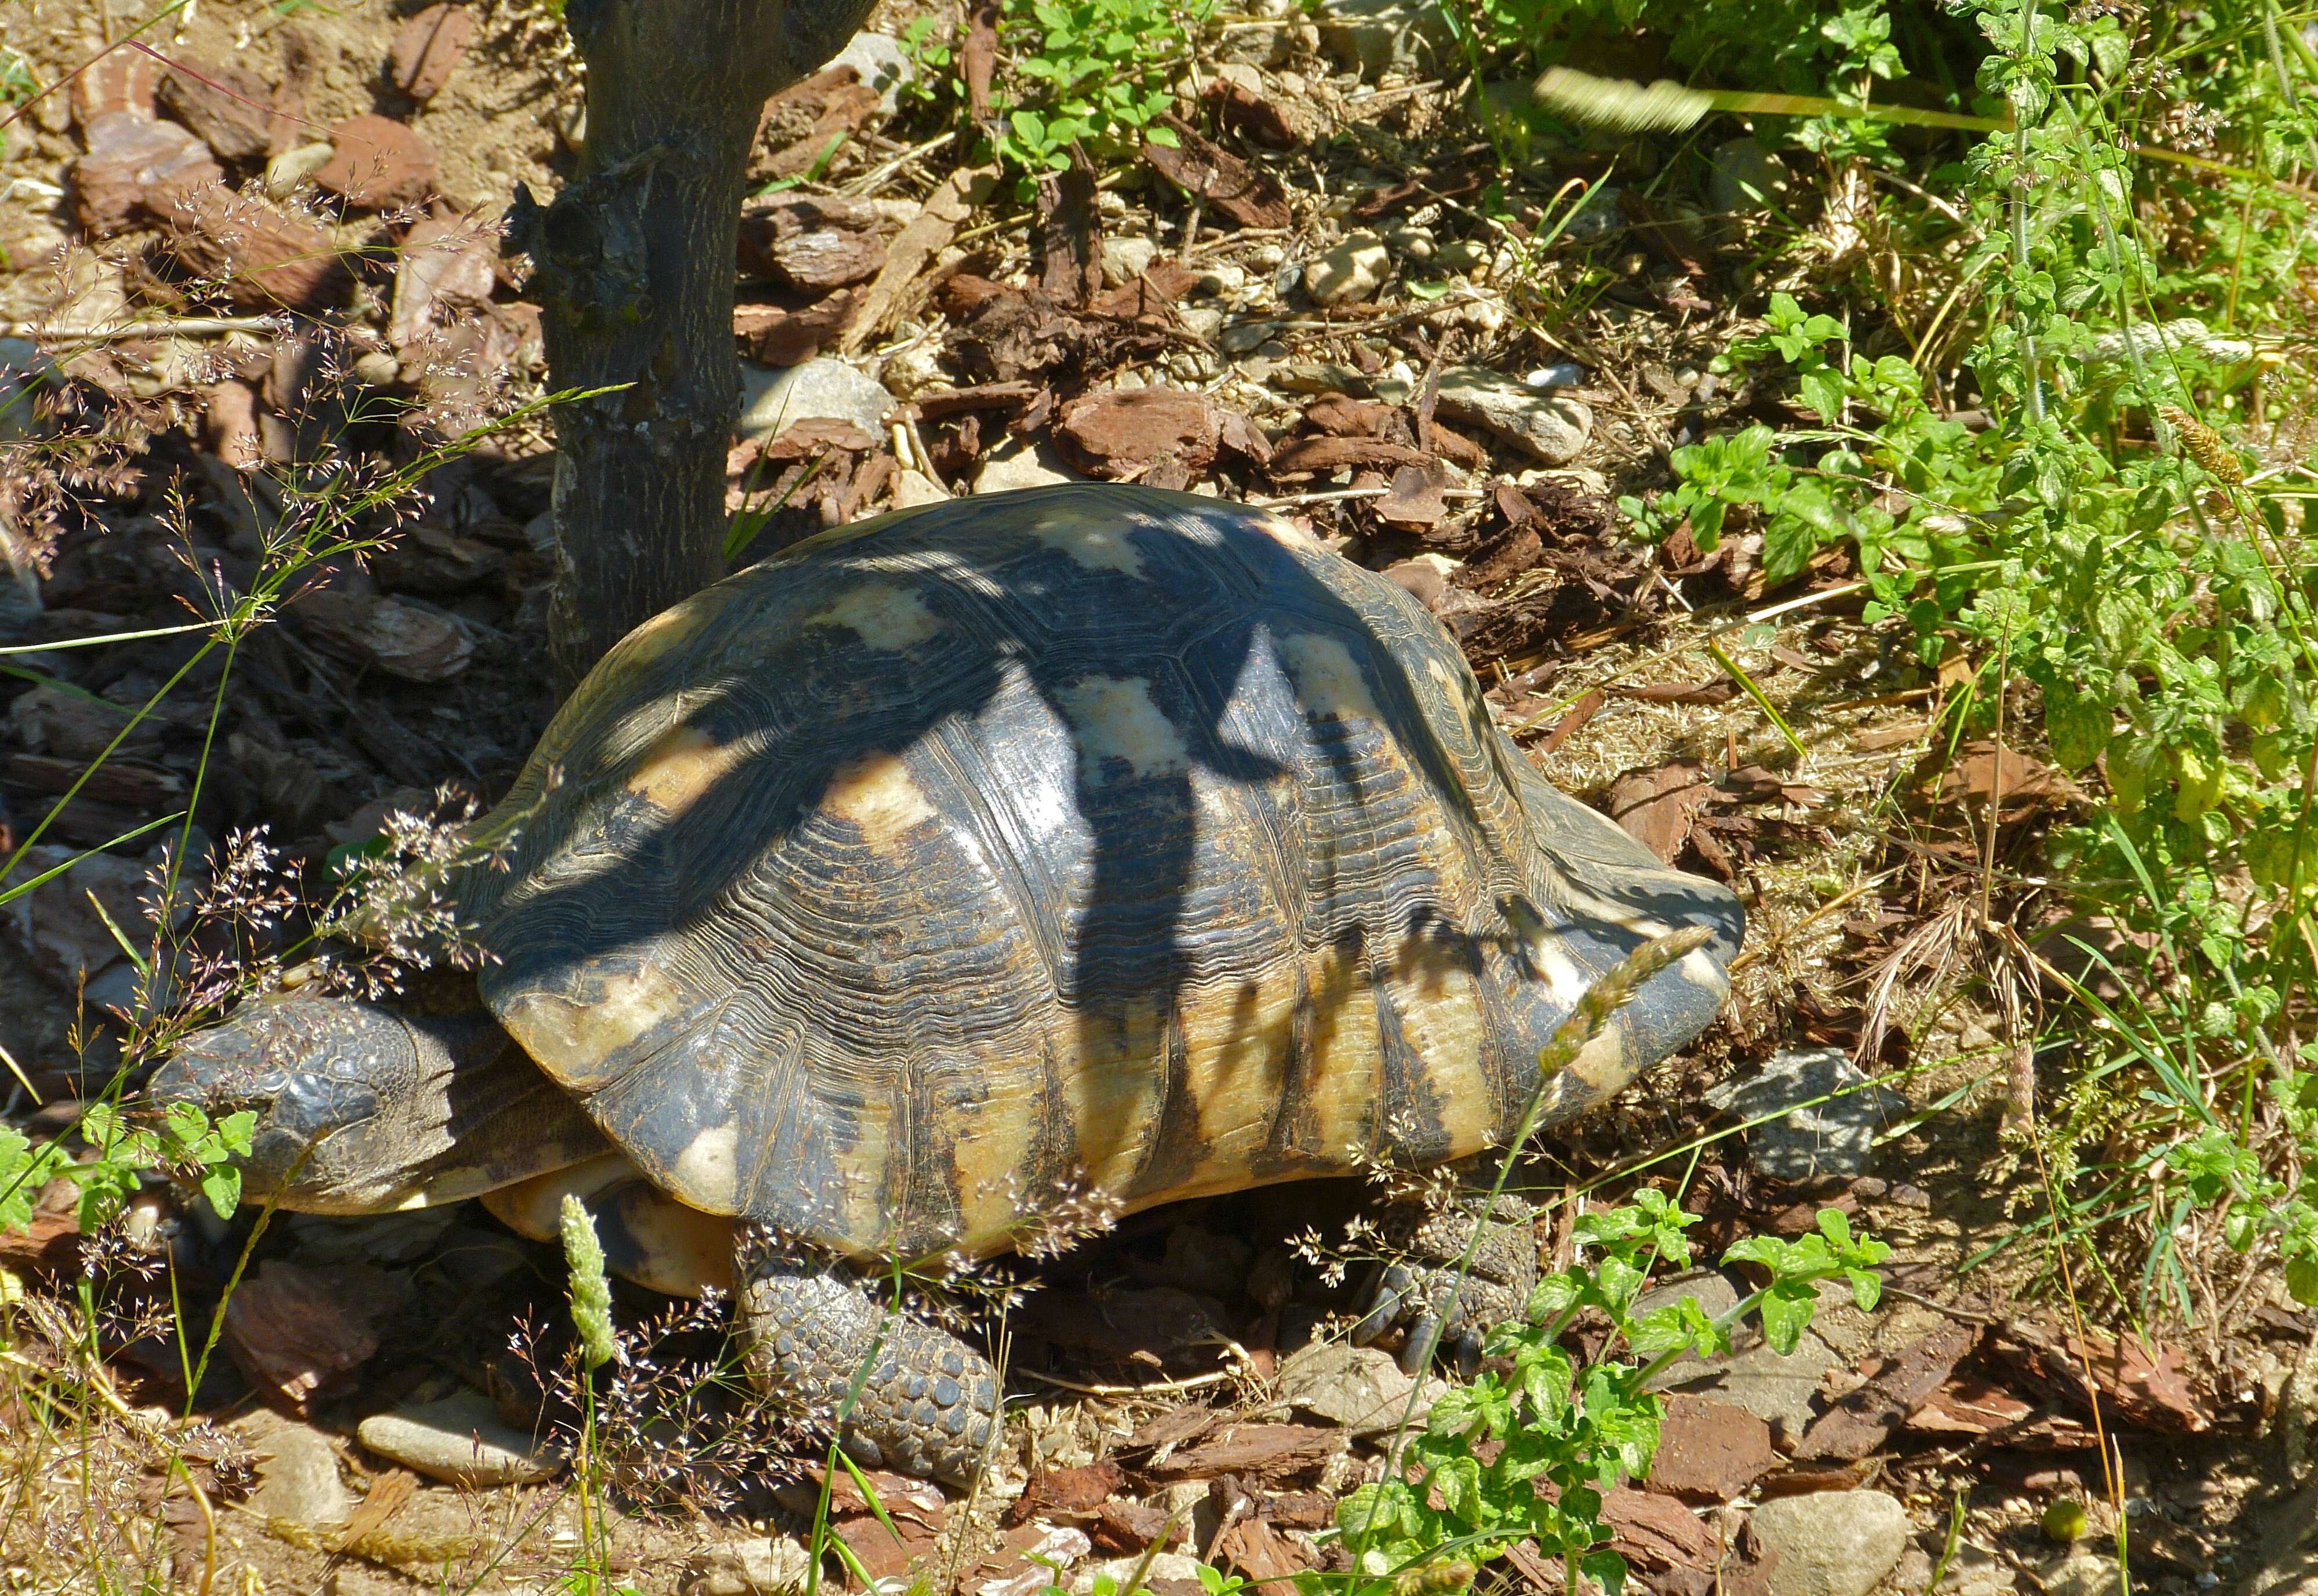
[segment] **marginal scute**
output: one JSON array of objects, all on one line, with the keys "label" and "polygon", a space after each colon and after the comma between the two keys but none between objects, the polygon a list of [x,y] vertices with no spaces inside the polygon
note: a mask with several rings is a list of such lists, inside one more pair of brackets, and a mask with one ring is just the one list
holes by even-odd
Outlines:
[{"label": "marginal scute", "polygon": [[[1541,1089],[1550,1115],[1581,1112],[1702,1029],[1719,1005],[1742,922],[1729,892],[1669,870],[1604,820],[1553,790],[1496,727],[1452,641],[1409,596],[1262,511],[1140,489],[1076,485],[934,505],[804,542],[720,584],[611,652],[559,715],[508,802],[523,820],[502,871],[471,874],[461,903],[492,957],[478,984],[505,1026],[636,1170],[601,1193],[606,1227],[640,1247],[682,1244],[641,1192],[760,1224],[858,1259],[1007,1250],[1069,1190],[1097,1188],[1129,1210],[1271,1181],[1462,1157],[1501,1143]],[[1645,986],[1559,1080],[1538,1080],[1538,1054],[1586,988],[1658,928],[1708,925],[1717,940]]]}]

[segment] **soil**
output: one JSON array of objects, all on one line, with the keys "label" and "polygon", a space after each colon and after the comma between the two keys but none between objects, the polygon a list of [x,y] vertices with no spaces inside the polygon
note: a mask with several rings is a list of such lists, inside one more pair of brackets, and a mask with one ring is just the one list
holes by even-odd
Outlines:
[{"label": "soil", "polygon": [[[1629,542],[1610,501],[1654,481],[1665,449],[1770,403],[1701,376],[1743,317],[1740,252],[1618,220],[1572,233],[1552,269],[1589,296],[1553,327],[1505,277],[1433,275],[1397,243],[1399,280],[1377,300],[1322,307],[1289,282],[1353,227],[1408,224],[1495,246],[1454,194],[1486,150],[1434,149],[1449,104],[1440,84],[1348,74],[1296,38],[1262,91],[1340,139],[1282,151],[1201,123],[1280,182],[1285,227],[1205,219],[1139,166],[1095,202],[1104,231],[1164,245],[1104,300],[1061,294],[1043,232],[1002,192],[939,237],[856,363],[914,406],[910,449],[838,422],[735,453],[735,492],[793,489],[753,551],[894,506],[912,474],[964,491],[1011,442],[1066,447],[1071,464],[1274,503],[1355,560],[1395,573],[1464,641],[1495,711],[1556,782],[1746,898],[1750,940],[1726,1015],[1698,1044],[1586,1122],[1547,1133],[1523,1175],[1539,1194],[1676,1181],[1718,1237],[1794,1225],[1835,1202],[1896,1248],[1880,1308],[1827,1307],[1821,1410],[1961,1323],[1976,1349],[1891,1438],[1855,1460],[1777,1464],[1737,1500],[1871,1486],[1899,1496],[1919,1531],[1884,1589],[2040,1590],[2062,1554],[2038,1526],[2056,1495],[2091,1499],[2094,1550],[2108,1510],[2082,1399],[2035,1383],[1996,1349],[2007,1326],[2065,1339],[2043,1174],[2007,1116],[2065,1085],[2065,1058],[2020,1056],[2035,1017],[2008,1010],[1987,910],[2033,936],[2067,908],[2038,884],[2036,840],[2071,802],[2063,784],[2007,779],[1993,846],[1968,749],[1950,762],[1929,736],[1945,690],[1860,619],[1855,574],[1837,560],[1765,592],[1742,528],[1717,556]],[[399,397],[508,407],[539,392],[514,267],[446,324],[516,329],[506,345],[385,348],[397,253],[422,219],[493,227],[521,184],[544,195],[568,169],[578,78],[535,6],[490,3],[446,84],[421,105],[392,85],[388,63],[416,4],[291,7],[211,0],[148,37],[165,55],[303,84],[297,141],[364,113],[404,122],[433,148],[441,173],[427,204],[377,214],[298,193],[355,263],[356,291],[320,318],[204,339],[193,379],[175,381],[148,338],[59,345],[76,408],[42,424],[96,451],[67,494],[36,500],[40,603],[0,642],[49,644],[184,623],[189,569],[246,582],[263,545],[220,450],[222,387],[247,387],[276,470],[311,468],[319,424],[340,456],[407,466],[421,434],[330,409],[358,355],[387,354]],[[298,616],[252,632],[209,720],[222,659],[198,661],[125,764],[133,780],[75,798],[40,842],[91,848],[192,804],[193,855],[256,824],[315,883],[391,809],[488,802],[506,789],[553,706],[541,682],[551,439],[528,424],[418,480],[377,525],[403,538],[368,563],[329,561],[313,583],[434,640],[417,665]],[[1208,1435],[1309,1421],[1277,1395],[1280,1363],[1346,1319],[1353,1291],[1294,1260],[1297,1236],[1337,1233],[1370,1193],[1315,1184],[1166,1208],[1030,1271],[1039,1287],[1014,1314],[1008,1454],[979,1496],[952,1502],[907,1546],[939,1588],[1027,1596],[1024,1529],[998,1521],[1014,1493],[1096,1488],[1030,1522],[1093,1536],[1082,1562],[1133,1548],[1138,1513],[1189,1500],[1138,1433],[1211,1409]],[[536,1376],[562,1355],[562,1260],[463,1214],[414,1240],[409,1217],[277,1224],[255,1266],[377,1272],[330,1334],[372,1336],[379,1350],[300,1394],[252,1380],[265,1325],[214,1361],[191,1408],[231,1431],[271,1402],[327,1438],[355,1496],[387,1503],[395,1468],[355,1438],[364,1415],[472,1386],[525,1429],[572,1416]],[[2305,1421],[2290,1380],[2314,1328],[2273,1283],[2223,1278],[2204,1289],[2233,1309],[2170,1340],[2186,1394],[2144,1425],[2109,1403],[2141,1586],[2187,1592],[2251,1573],[2268,1502],[2294,1484],[2278,1450]],[[178,1572],[206,1567],[209,1589],[396,1592],[442,1580],[535,1591],[571,1567],[584,1525],[567,1483],[482,1490],[420,1483],[360,1535],[267,1520],[225,1466],[204,1475],[220,1516],[214,1556],[168,1479],[148,1478]],[[121,318],[203,317],[229,308],[162,260],[162,229],[83,238],[70,199],[82,139],[59,94],[8,130],[0,184],[55,203],[0,205],[0,315],[52,334],[101,282]],[[16,1124],[52,1135],[119,1068],[125,967],[102,935],[72,937],[61,883],[0,910],[19,960],[0,957],[0,1019]],[[1796,1181],[1764,1175],[1705,1094],[1790,1046],[1837,1046],[1907,1098],[1862,1174]],[[702,1448],[675,1499],[631,1476],[608,1529],[618,1577],[647,1591],[706,1587],[705,1550],[801,1527],[795,1467],[747,1436]],[[196,657],[199,632],[0,659],[0,855],[30,838],[58,795],[24,699],[46,682],[129,707]],[[802,190],[858,234],[811,259],[880,261],[957,164],[904,112],[856,135]],[[1298,1505],[1384,1467],[1373,1444],[1266,1432],[1198,1496],[1267,1530],[1225,1547],[1245,1574],[1269,1555],[1315,1560]],[[1468,361],[1513,373],[1575,358],[1593,425],[1581,454],[1558,464],[1423,404],[1428,381]],[[866,284],[755,281],[744,287],[743,351],[832,349]],[[28,0],[4,25],[43,83],[60,80],[105,43],[91,7]],[[184,1304],[213,1303],[249,1237],[182,1206],[160,1227]],[[1080,396],[1160,385],[1201,398],[1170,401],[1188,452],[1161,462],[1101,433]],[[135,1342],[106,1349],[128,1408],[174,1421],[184,1370]],[[840,85],[768,121],[767,171],[848,107]],[[35,1291],[71,1295],[53,1239],[4,1254]],[[1307,439],[1327,440],[1326,470],[1272,475],[1264,462]],[[660,1349],[668,1370],[719,1357],[717,1337],[687,1331]],[[1191,284],[1227,266],[1253,284],[1234,305]],[[145,864],[173,824],[109,850]],[[624,1287],[623,1323],[668,1311]],[[1650,1590],[1704,1587],[1642,1561]],[[1484,1582],[1537,1584],[1537,1569],[1500,1565]],[[1441,301],[1402,293],[1412,280],[1450,283]],[[1780,711],[1768,720],[1717,649]],[[112,1285],[146,1291],[102,1252]],[[323,375],[283,353],[303,339]],[[712,1393],[703,1426],[732,1421]]]}]

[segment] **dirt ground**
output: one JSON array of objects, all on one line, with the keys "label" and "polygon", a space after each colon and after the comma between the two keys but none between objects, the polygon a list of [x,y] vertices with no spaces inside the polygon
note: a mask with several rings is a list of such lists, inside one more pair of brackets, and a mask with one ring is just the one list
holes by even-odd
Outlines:
[{"label": "dirt ground", "polygon": [[[2038,838],[2074,801],[2065,781],[2014,750],[1932,745],[1945,684],[1894,653],[1839,560],[1767,591],[1743,533],[1713,555],[1627,542],[1610,501],[1652,481],[1666,448],[1776,403],[1704,374],[1761,288],[1732,219],[1597,206],[1539,257],[1518,259],[1468,205],[1489,152],[1442,142],[1449,89],[1420,72],[1360,70],[1293,13],[1199,112],[1199,125],[1278,182],[1276,193],[1204,207],[1139,166],[1096,200],[1110,268],[1077,304],[1058,297],[1034,212],[998,194],[937,239],[846,360],[908,408],[881,430],[831,414],[735,449],[735,506],[786,492],[755,550],[932,494],[1021,480],[1019,466],[1188,485],[1273,505],[1423,598],[1465,646],[1496,712],[1549,776],[1677,864],[1732,883],[1751,922],[1732,1000],[1712,1032],[1596,1116],[1548,1132],[1524,1169],[1548,1258],[1566,1258],[1577,1189],[1679,1188],[1717,1245],[1841,1206],[1896,1249],[1877,1311],[1828,1305],[1801,1362],[1694,1370],[1666,1446],[1696,1477],[1685,1493],[1631,1492],[1619,1541],[1649,1591],[1819,1591],[1772,1567],[1743,1527],[1769,1502],[1885,1492],[1909,1521],[1882,1591],[2098,1591],[2114,1538],[2089,1392],[2121,1474],[2137,1589],[2236,1589],[2275,1557],[2306,1453],[2313,1323],[2273,1282],[2206,1282],[2214,1314],[2196,1332],[2072,1363],[2043,1173],[2008,1119],[2063,1089],[2069,1059],[2033,1049],[2041,993],[2031,971],[2008,1013],[1989,914],[2035,934],[2067,912],[2042,880]],[[89,894],[132,928],[160,817],[191,810],[194,852],[259,824],[310,884],[391,809],[499,796],[553,707],[541,682],[552,440],[526,421],[365,514],[385,552],[323,561],[227,661],[196,630],[78,649],[78,639],[184,626],[218,581],[245,588],[267,557],[278,488],[330,457],[407,467],[436,424],[535,398],[544,377],[520,271],[488,243],[518,183],[544,196],[570,170],[577,75],[539,10],[481,3],[439,89],[410,92],[418,5],[202,3],[145,37],[168,62],[262,91],[256,148],[216,164],[336,254],[344,280],[290,282],[240,222],[180,207],[148,172],[109,220],[91,221],[99,118],[187,119],[154,88],[171,67],[116,50],[103,83],[34,103],[0,157],[0,365],[61,372],[71,404],[36,423],[64,465],[8,506],[0,601],[0,844],[38,867],[138,834],[1,910],[0,1042],[18,1072],[10,1123],[52,1136],[117,1072],[132,973]],[[129,1514],[105,1534],[202,1591],[544,1590],[569,1571],[591,1522],[568,1476],[478,1489],[417,1476],[363,1441],[364,1420],[443,1399],[477,1402],[523,1437],[572,1420],[552,1376],[564,1347],[562,1259],[467,1213],[277,1221],[261,1242],[199,1387],[160,1339],[122,1331],[102,1349],[129,1439],[108,1443]],[[1297,1257],[1297,1236],[1336,1233],[1369,1194],[1315,1184],[1161,1209],[1030,1272],[1038,1287],[1005,1318],[1012,1407],[1003,1457],[970,1498],[882,1480],[900,1541],[841,1489],[834,1519],[873,1576],[1012,1596],[1143,1553],[1175,1514],[1198,1555],[1258,1580],[1325,1565],[1328,1501],[1386,1467],[1380,1441],[1294,1372],[1342,1337],[1354,1296]],[[735,337],[761,367],[836,353],[957,157],[838,83],[809,85],[768,115],[762,173],[788,175],[840,126],[838,157],[766,202]],[[809,1522],[815,1475],[780,1468],[714,1387],[684,1436],[636,1425],[608,1528],[614,1574],[643,1591],[784,1588],[743,1555]],[[174,1272],[140,1279],[131,1248],[82,1241],[52,1201],[30,1236],[0,1241],[14,1293],[69,1303],[83,1279],[202,1332],[247,1237],[157,1191],[151,1228]],[[1785,1173],[1714,1090],[1816,1046],[1882,1080],[1869,1150],[1833,1174]],[[27,1590],[89,1536],[19,1394],[1,1432]],[[435,172],[377,204],[280,165],[369,115],[418,135]],[[1564,365],[1561,459],[1454,406],[1442,373]],[[101,54],[123,24],[89,0],[23,0],[0,26],[45,84]],[[1392,280],[1366,297],[1316,300],[1307,268],[1366,229],[1388,247]],[[186,1408],[226,1436],[202,1469],[157,1473],[137,1448]],[[1578,149],[1513,184],[1546,213],[1615,150]],[[687,1327],[657,1348],[670,1389],[723,1354],[715,1334]],[[53,1359],[42,1317],[18,1303],[4,1336],[24,1367]],[[72,781],[132,710],[176,679],[97,781]],[[2054,1541],[2044,1511],[2070,1496],[2092,1503],[2085,1538]],[[1493,1566],[1483,1583],[1540,1585],[1535,1558]],[[363,394],[409,402],[418,421],[378,419]],[[670,1311],[623,1287],[624,1323]]]}]

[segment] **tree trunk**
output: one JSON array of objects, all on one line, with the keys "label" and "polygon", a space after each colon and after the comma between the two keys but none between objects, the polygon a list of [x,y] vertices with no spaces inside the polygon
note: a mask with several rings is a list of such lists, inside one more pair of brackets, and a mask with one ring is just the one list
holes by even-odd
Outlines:
[{"label": "tree trunk", "polygon": [[565,20],[588,69],[586,142],[577,177],[543,211],[521,198],[510,220],[510,245],[532,254],[552,383],[558,390],[621,389],[559,406],[553,414],[560,444],[553,507],[558,553],[550,614],[550,645],[560,686],[568,689],[629,629],[723,574],[724,467],[739,409],[740,377],[732,329],[738,220],[749,157],[764,100],[834,56],[867,14],[870,0],[570,0]]}]

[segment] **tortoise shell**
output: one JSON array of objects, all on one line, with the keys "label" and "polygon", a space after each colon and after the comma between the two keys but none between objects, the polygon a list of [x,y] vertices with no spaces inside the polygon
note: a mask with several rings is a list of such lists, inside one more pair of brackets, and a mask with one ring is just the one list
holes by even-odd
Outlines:
[{"label": "tortoise shell", "polygon": [[1590,1107],[1700,1031],[1719,1007],[1743,922],[1727,891],[1672,871],[1597,814],[1553,790],[1489,719],[1478,683],[1448,635],[1411,596],[1265,513],[1183,494],[1077,485],[933,505],[822,535],[732,577],[637,629],[601,662],[556,717],[490,829],[511,837],[500,869],[472,872],[465,906],[488,952],[481,994],[511,1034],[655,1183],[693,1207],[752,1220],[852,1256],[1000,1250],[1064,1193],[1092,1187],[1130,1207],[1388,1162],[1429,1165],[1492,1146],[1517,1122],[1537,1085],[1539,1050],[1591,980],[1649,935],[1704,923],[1717,939],[1655,979],[1549,1089],[1549,1119]]}]

